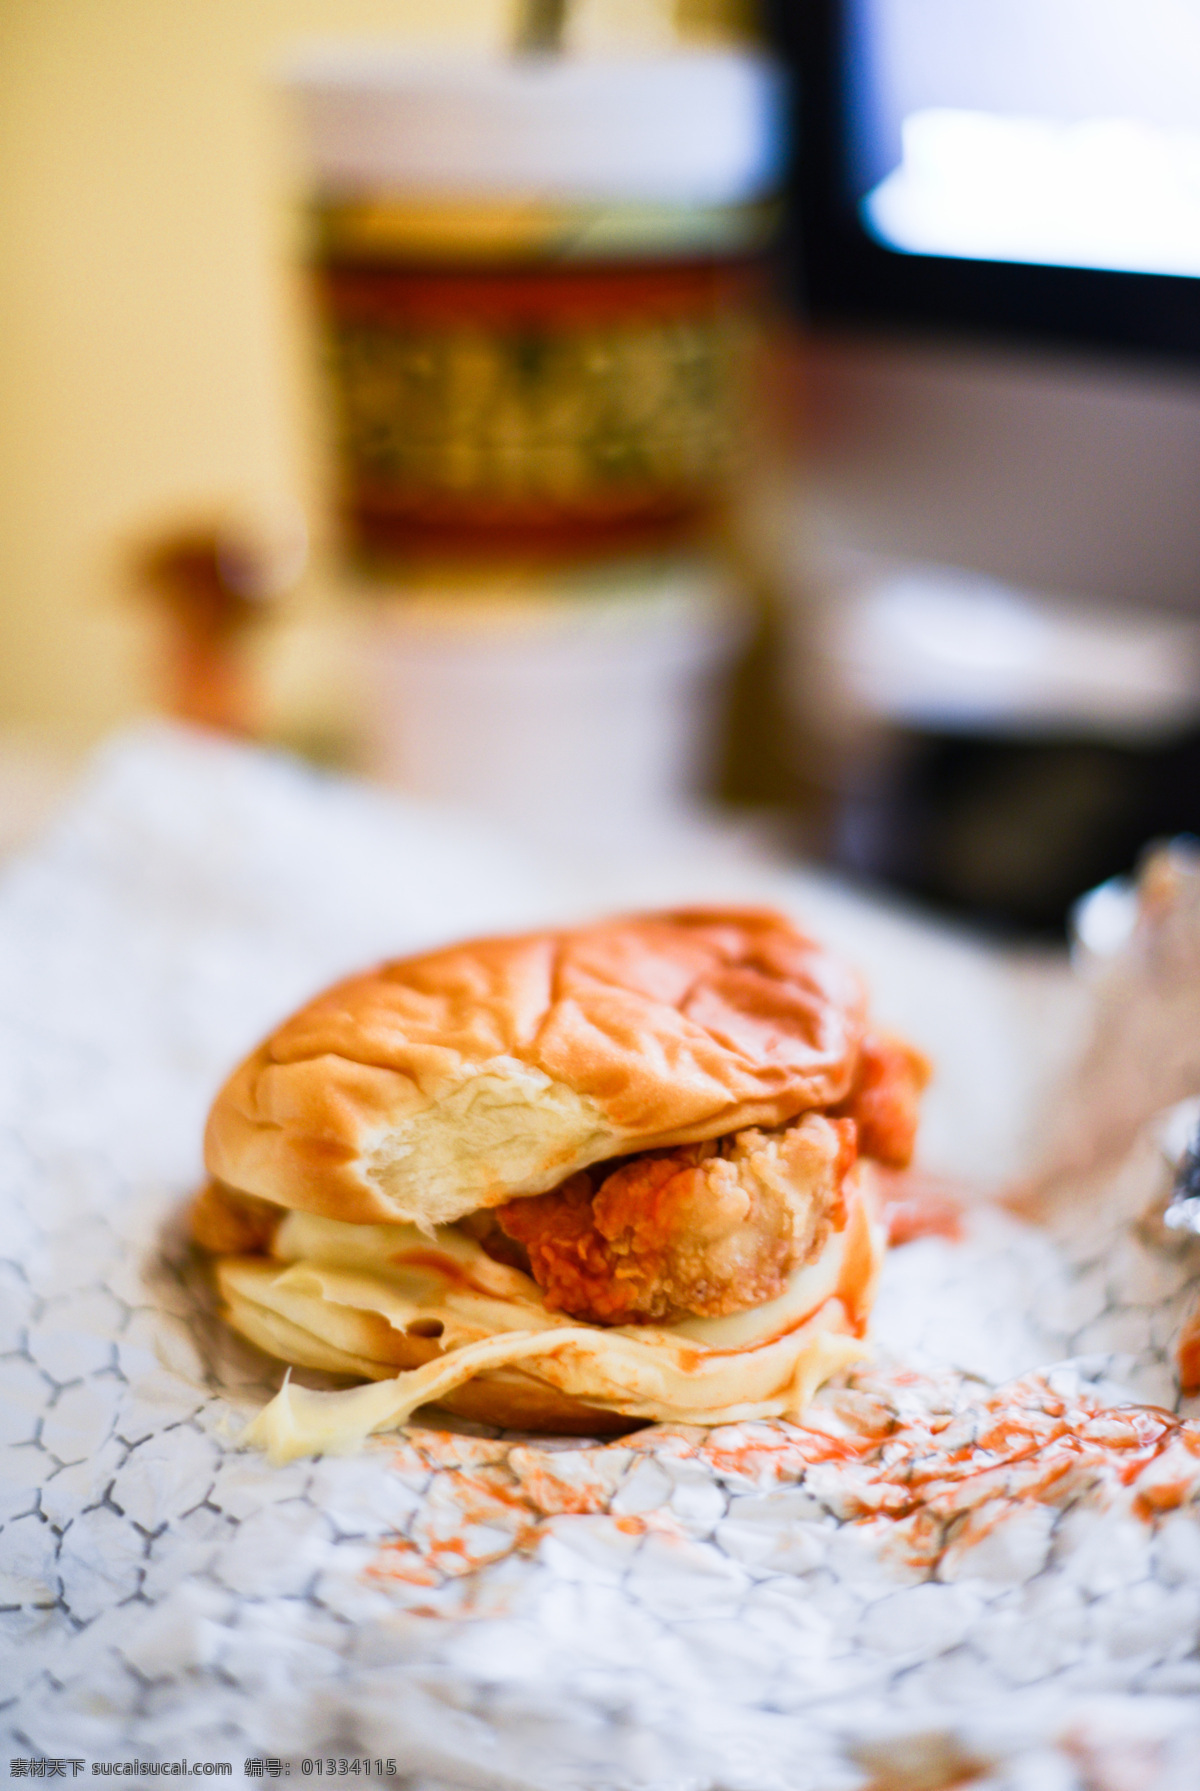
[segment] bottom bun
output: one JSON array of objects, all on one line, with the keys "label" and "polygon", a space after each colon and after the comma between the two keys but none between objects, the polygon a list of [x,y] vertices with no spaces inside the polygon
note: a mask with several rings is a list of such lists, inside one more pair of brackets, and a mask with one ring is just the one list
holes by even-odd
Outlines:
[{"label": "bottom bun", "polygon": [[711,1424],[799,1414],[829,1375],[868,1353],[862,1340],[881,1261],[881,1237],[864,1175],[848,1177],[845,1227],[830,1234],[816,1258],[794,1274],[782,1295],[763,1306],[717,1319],[689,1319],[670,1326],[605,1327],[579,1323],[547,1308],[535,1283],[519,1270],[490,1259],[475,1240],[453,1227],[438,1228],[432,1238],[409,1225],[356,1226],[292,1211],[272,1239],[272,1256],[230,1256],[217,1260],[217,1278],[228,1321],[249,1340],[283,1361],[375,1383],[329,1394],[286,1385],[244,1435],[278,1459],[354,1448],[370,1433],[399,1427],[424,1404],[506,1428],[574,1435],[616,1435],[652,1421]]},{"label": "bottom bun", "polygon": [[[361,1355],[333,1346],[252,1300],[242,1289],[252,1283],[264,1265],[253,1258],[241,1263],[235,1259],[219,1264],[218,1281],[225,1301],[225,1318],[239,1333],[270,1355],[298,1366],[348,1374],[374,1381],[394,1379],[397,1371],[416,1369],[442,1354],[436,1340],[399,1334],[375,1313],[347,1313],[363,1331],[359,1341],[370,1353]],[[438,1406],[457,1416],[493,1426],[536,1433],[593,1437],[622,1435],[645,1426],[651,1419],[632,1417],[588,1405],[514,1369],[496,1369],[445,1393]]]}]

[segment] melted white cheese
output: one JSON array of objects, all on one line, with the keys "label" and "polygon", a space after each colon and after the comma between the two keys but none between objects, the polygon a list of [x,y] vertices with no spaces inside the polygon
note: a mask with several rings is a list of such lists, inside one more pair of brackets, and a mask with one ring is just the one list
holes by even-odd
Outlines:
[{"label": "melted white cheese", "polygon": [[[290,1212],[273,1241],[274,1263],[252,1258],[228,1259],[218,1268],[231,1319],[256,1342],[291,1361],[369,1374],[378,1385],[321,1394],[287,1384],[246,1432],[245,1441],[265,1447],[275,1460],[356,1447],[368,1433],[402,1425],[418,1406],[436,1401],[470,1378],[513,1364],[570,1397],[636,1417],[702,1423],[797,1414],[828,1375],[867,1352],[840,1298],[847,1266],[856,1248],[870,1276],[878,1265],[879,1241],[860,1194],[853,1192],[846,1230],[831,1235],[817,1259],[795,1273],[781,1297],[754,1310],[718,1319],[690,1319],[671,1326],[600,1327],[580,1324],[546,1308],[535,1283],[519,1271],[493,1261],[474,1240],[450,1226],[430,1237],[409,1225],[357,1226]],[[439,1354],[421,1367],[400,1372],[369,1355],[370,1337],[382,1321],[389,1335],[426,1335],[440,1325]]]}]

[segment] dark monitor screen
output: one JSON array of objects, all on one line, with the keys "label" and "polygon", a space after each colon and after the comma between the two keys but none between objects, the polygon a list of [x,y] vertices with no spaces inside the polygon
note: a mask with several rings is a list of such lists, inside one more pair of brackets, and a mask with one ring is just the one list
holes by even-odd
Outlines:
[{"label": "dark monitor screen", "polygon": [[776,41],[796,74],[795,255],[799,290],[812,317],[1004,333],[1179,355],[1200,354],[1200,0],[779,0],[771,10]]}]

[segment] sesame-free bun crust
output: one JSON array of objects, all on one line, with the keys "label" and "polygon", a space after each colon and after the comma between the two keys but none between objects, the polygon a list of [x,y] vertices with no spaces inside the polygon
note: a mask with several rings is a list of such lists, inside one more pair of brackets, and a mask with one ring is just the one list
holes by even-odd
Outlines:
[{"label": "sesame-free bun crust", "polygon": [[625,1153],[717,1137],[749,1126],[780,1126],[804,1110],[832,1105],[848,1091],[863,1030],[863,999],[855,975],[776,912],[753,909],[707,909],[630,917],[579,929],[481,940],[380,966],[324,992],[271,1035],[235,1072],[215,1102],[205,1135],[208,1170],[227,1187],[287,1207],[353,1223],[444,1224],[516,1196],[546,1192],[581,1167]]}]

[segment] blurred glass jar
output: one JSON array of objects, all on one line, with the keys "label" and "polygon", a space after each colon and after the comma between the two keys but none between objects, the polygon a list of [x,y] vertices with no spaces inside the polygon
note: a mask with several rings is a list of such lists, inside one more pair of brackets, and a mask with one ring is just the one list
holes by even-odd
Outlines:
[{"label": "blurred glass jar", "polygon": [[755,336],[782,155],[783,91],[774,65],[751,52],[703,52],[617,61],[527,55],[488,60],[426,61],[388,49],[327,49],[294,60],[285,77],[299,110],[312,182],[313,257],[328,341],[341,503],[351,549],[360,560],[642,551],[699,535],[720,511],[736,461],[743,378]]},{"label": "blurred glass jar", "polygon": [[[824,853],[835,863],[1006,932],[1062,936],[1077,898],[1101,881],[1133,867],[1150,840],[1200,831],[1200,629],[1194,617],[1026,591],[960,568],[877,562],[861,557],[831,582],[816,610],[804,617],[793,658],[795,719],[808,732],[810,761],[822,763],[827,828]],[[1092,929],[1104,926],[1104,906],[1096,904]]]},{"label": "blurred glass jar", "polygon": [[472,807],[546,845],[626,845],[687,818],[712,777],[726,669],[745,634],[745,614],[714,562],[679,558],[601,564],[529,577],[448,591],[411,583],[402,602],[378,604],[361,678],[370,765],[385,780],[429,799]]}]

